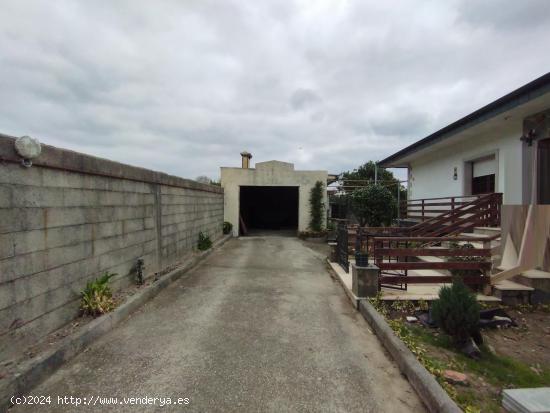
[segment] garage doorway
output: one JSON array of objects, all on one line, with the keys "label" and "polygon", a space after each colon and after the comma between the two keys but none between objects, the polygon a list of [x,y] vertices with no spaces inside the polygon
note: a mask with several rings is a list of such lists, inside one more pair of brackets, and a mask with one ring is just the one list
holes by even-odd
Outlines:
[{"label": "garage doorway", "polygon": [[254,235],[265,232],[276,233],[296,236],[298,228],[298,187],[292,186],[240,186],[240,235]]}]

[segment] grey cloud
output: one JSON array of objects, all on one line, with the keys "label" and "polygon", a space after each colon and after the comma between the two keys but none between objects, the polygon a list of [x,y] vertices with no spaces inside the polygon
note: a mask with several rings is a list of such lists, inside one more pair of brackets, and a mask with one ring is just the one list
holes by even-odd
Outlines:
[{"label": "grey cloud", "polygon": [[216,179],[221,165],[238,166],[242,149],[253,152],[253,161],[279,159],[296,163],[297,168],[327,169],[334,173],[353,168],[366,161],[379,159],[544,73],[549,66],[546,0],[472,2],[459,0],[415,2],[400,0],[387,4],[378,1],[318,2],[271,1],[255,2],[202,0],[153,2],[142,0],[123,0],[115,2],[33,1],[5,0],[0,18],[0,132],[16,135],[29,134],[51,144],[191,178],[204,174]]},{"label": "grey cloud", "polygon": [[550,3],[546,0],[510,1],[505,3],[501,0],[488,0],[472,2],[473,1],[463,0],[460,6],[459,11],[460,20],[473,26],[489,28],[504,32],[512,30],[531,30],[535,27],[550,24]]},{"label": "grey cloud", "polygon": [[321,103],[322,99],[311,89],[296,89],[293,93],[290,99],[290,104],[293,109],[298,110],[312,107],[317,105]]}]

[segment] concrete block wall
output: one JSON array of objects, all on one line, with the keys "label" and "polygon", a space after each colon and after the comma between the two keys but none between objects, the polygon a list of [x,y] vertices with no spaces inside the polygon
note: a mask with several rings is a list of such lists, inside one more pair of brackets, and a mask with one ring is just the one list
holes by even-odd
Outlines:
[{"label": "concrete block wall", "polygon": [[209,234],[213,240],[221,236],[223,219],[223,192],[220,188],[48,146],[43,146],[43,153],[35,160],[31,168],[23,168],[13,149],[13,138],[0,135],[0,240],[0,360],[9,358],[19,346],[25,345],[71,321],[78,314],[79,294],[87,282],[107,271],[119,274],[113,280],[113,289],[119,289],[135,282],[135,265],[138,258],[144,258],[146,277],[183,261],[196,247],[199,231]]},{"label": "concrete block wall", "polygon": [[161,246],[163,263],[172,265],[177,263],[186,252],[196,246],[199,232],[209,235],[212,240],[218,238],[221,234],[223,219],[223,197],[216,193],[200,192],[185,188],[161,186]]}]

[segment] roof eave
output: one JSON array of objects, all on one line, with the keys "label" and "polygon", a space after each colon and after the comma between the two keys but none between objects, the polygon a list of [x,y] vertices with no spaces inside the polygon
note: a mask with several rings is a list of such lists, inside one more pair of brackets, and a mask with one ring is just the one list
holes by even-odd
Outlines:
[{"label": "roof eave", "polygon": [[404,158],[409,156],[433,144],[448,138],[462,131],[478,124],[495,116],[527,102],[546,93],[550,92],[550,72],[498,99],[422,139],[406,147],[377,163],[382,167],[405,167],[408,162],[402,162]]}]

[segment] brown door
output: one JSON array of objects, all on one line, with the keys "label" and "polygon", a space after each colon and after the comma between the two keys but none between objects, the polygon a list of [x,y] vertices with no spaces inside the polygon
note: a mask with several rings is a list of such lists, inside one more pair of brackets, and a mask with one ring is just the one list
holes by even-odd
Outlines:
[{"label": "brown door", "polygon": [[537,158],[538,172],[538,204],[550,204],[550,138],[549,138],[538,141],[538,154]]},{"label": "brown door", "polygon": [[495,156],[494,155],[476,160],[471,163],[472,167],[472,171],[471,194],[474,195],[490,193],[495,193],[495,178],[497,165],[496,164]]}]

